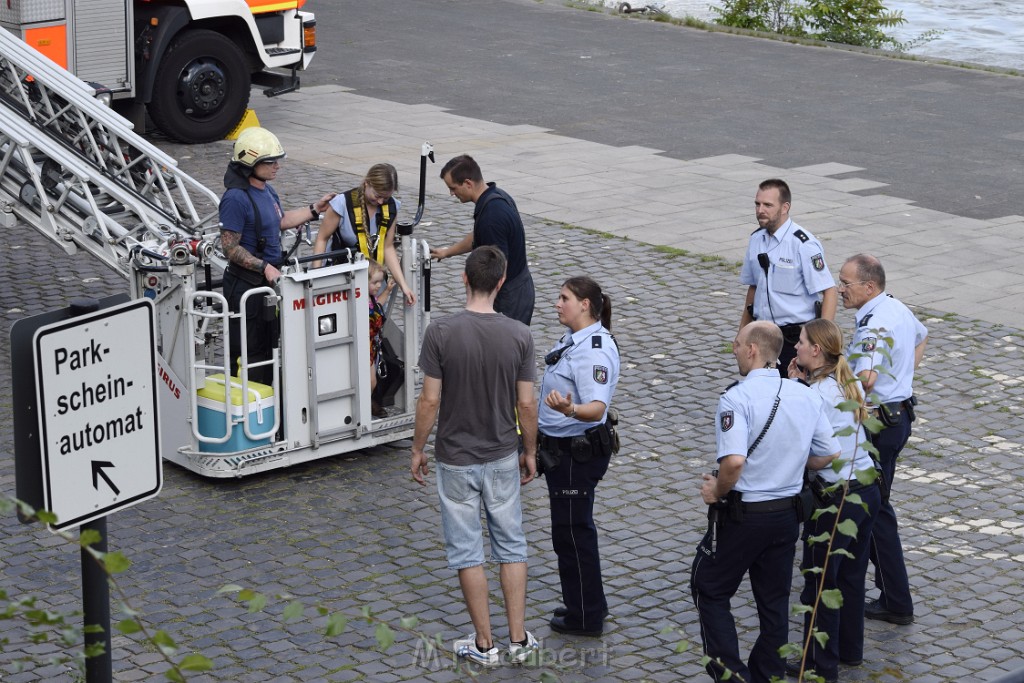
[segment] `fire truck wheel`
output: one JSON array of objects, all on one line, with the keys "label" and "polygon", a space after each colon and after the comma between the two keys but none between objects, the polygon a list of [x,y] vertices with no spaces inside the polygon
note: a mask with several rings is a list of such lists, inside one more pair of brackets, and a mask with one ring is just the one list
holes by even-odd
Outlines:
[{"label": "fire truck wheel", "polygon": [[184,143],[202,143],[222,139],[240,122],[248,104],[251,85],[249,72],[241,50],[228,38],[211,30],[199,29],[184,32],[175,38],[168,48],[157,70],[152,99],[148,106],[149,113],[156,125],[169,137]]}]

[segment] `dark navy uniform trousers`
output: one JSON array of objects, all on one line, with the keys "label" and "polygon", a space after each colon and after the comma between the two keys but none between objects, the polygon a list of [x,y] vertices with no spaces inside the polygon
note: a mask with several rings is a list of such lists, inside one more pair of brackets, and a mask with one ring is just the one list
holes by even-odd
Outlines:
[{"label": "dark navy uniform trousers", "polygon": [[[872,530],[870,559],[875,566],[875,583],[881,594],[879,599],[880,605],[891,612],[906,615],[913,614],[913,604],[895,510],[887,499],[879,508],[879,513]],[[878,450],[878,461],[890,489],[894,488],[894,479],[897,459],[911,433],[911,423],[908,413],[905,409],[901,414],[900,423],[869,436],[872,443]]]},{"label": "dark navy uniform trousers", "polygon": [[[796,546],[800,531],[796,508],[781,511],[746,513],[740,522],[729,520],[727,512],[722,511],[716,551],[713,555],[710,529],[699,546],[691,572],[691,589],[698,611],[704,653],[713,660],[707,665],[707,671],[715,681],[723,681],[726,667],[733,675],[730,680],[737,680],[737,674],[749,683],[768,683],[773,676],[785,681],[785,664],[777,650],[788,641],[789,602]],[[746,664],[740,659],[738,637],[729,603],[748,571],[760,623],[760,632]]]},{"label": "dark navy uniform trousers", "polygon": [[607,610],[607,604],[602,582],[597,530],[593,517],[595,487],[606,472],[611,458],[593,458],[585,463],[575,462],[567,448],[561,448],[559,466],[545,473],[550,499],[553,548],[557,556],[563,601],[568,613],[565,619],[568,626],[585,630],[601,630]]},{"label": "dark navy uniform trousers", "polygon": [[[826,678],[835,678],[838,674],[838,666],[841,661],[851,662],[863,659],[865,592],[865,580],[868,563],[870,539],[881,498],[877,483],[850,491],[857,494],[868,509],[848,500],[843,506],[841,520],[851,520],[857,527],[856,538],[837,532],[832,542],[830,556],[828,541],[807,544],[808,537],[831,533],[835,524],[835,514],[826,513],[804,524],[802,570],[825,567],[827,558],[827,568],[823,574],[810,572],[804,574],[805,584],[801,594],[801,604],[812,607],[820,590],[840,590],[843,600],[840,609],[831,609],[819,602],[815,626],[819,632],[828,634],[829,638],[823,647],[816,639],[811,639],[807,668]],[[826,505],[839,506],[842,497],[837,492]],[[807,612],[804,617],[805,639],[810,625],[811,614]],[[849,555],[836,553],[844,549]]]}]

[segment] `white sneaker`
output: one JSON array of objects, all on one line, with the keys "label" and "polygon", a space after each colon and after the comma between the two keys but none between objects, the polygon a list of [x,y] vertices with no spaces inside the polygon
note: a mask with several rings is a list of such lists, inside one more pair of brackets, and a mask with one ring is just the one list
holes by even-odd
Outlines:
[{"label": "white sneaker", "polygon": [[510,641],[507,657],[509,662],[515,664],[529,663],[530,658],[539,651],[539,646],[538,642],[532,634],[527,631],[526,636],[527,643],[524,645]]},{"label": "white sneaker", "polygon": [[498,666],[501,662],[498,648],[494,645],[488,650],[482,653],[477,647],[475,633],[471,633],[466,638],[455,640],[453,644],[453,649],[457,656],[486,667]]}]

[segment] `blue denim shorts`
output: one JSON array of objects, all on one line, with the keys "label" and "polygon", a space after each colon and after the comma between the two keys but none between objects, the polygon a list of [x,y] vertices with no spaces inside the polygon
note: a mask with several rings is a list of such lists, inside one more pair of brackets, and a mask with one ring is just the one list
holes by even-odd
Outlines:
[{"label": "blue denim shorts", "polygon": [[463,466],[454,466],[437,462],[437,487],[441,505],[441,514],[445,545],[449,568],[457,570],[482,565],[485,561],[481,520],[481,504],[486,515],[491,547],[491,560],[500,563],[527,562],[527,546],[522,524],[522,512],[520,498],[520,476],[518,452],[509,456],[493,462]]}]

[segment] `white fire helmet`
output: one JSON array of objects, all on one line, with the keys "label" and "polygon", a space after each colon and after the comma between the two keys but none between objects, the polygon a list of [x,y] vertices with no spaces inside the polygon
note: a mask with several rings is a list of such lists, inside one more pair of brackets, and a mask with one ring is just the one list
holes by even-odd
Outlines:
[{"label": "white fire helmet", "polygon": [[243,165],[252,168],[258,163],[283,159],[286,155],[284,149],[276,136],[266,129],[259,127],[253,127],[243,130],[235,142],[233,150],[233,160]]}]

